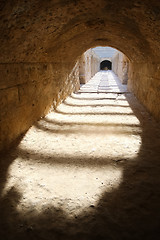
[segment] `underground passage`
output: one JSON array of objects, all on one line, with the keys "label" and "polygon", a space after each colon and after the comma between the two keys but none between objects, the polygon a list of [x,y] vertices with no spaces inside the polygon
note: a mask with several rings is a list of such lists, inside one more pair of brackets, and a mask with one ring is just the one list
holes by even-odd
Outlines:
[{"label": "underground passage", "polygon": [[102,61],[100,64],[100,69],[102,70],[106,70],[104,69],[108,70],[111,70],[112,68],[112,63],[110,61],[106,60]]},{"label": "underground passage", "polygon": [[0,103],[0,239],[7,240],[37,240],[41,239],[48,240],[78,240],[103,239],[114,240],[158,240],[160,235],[160,104],[160,2],[156,1],[126,1],[118,0],[66,1],[59,0],[43,1],[15,1],[7,0],[0,3]]}]

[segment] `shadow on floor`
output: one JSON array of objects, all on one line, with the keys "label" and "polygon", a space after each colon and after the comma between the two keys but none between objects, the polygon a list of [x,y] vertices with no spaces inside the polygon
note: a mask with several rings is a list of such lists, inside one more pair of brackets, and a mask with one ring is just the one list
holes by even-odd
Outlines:
[{"label": "shadow on floor", "polygon": [[[18,158],[23,159],[24,154],[26,155],[25,150],[12,151],[6,156],[1,156],[1,166],[0,170],[1,188],[0,211],[1,215],[0,220],[0,239],[7,240],[29,240],[27,239],[36,240],[44,239],[67,240],[89,240],[108,240],[158,240],[160,237],[160,147],[160,127],[138,103],[133,105],[133,96],[128,96],[127,99],[134,113],[140,121],[142,144],[137,157],[131,161],[124,161],[120,158],[116,160],[115,168],[120,168],[123,164],[123,178],[118,188],[114,189],[109,192],[104,192],[96,205],[90,205],[85,212],[70,218],[62,208],[56,207],[51,204],[46,204],[39,212],[35,210],[35,206],[31,203],[27,213],[18,211],[18,205],[23,197],[16,184],[3,196],[3,190],[8,178],[8,171],[12,162]],[[96,165],[100,165],[100,167],[107,164],[114,165],[114,159],[91,159],[95,162],[91,162],[88,158],[81,159],[75,158],[75,162],[79,161],[79,165],[85,161],[87,166]],[[45,155],[41,158],[41,162],[45,164],[48,161],[52,161],[63,164],[67,160],[64,158],[56,158],[52,155],[48,160]],[[36,161],[40,158],[37,151],[33,152],[28,150],[28,161]],[[68,159],[68,164],[70,164],[70,159]],[[37,128],[40,125],[36,124]]]}]

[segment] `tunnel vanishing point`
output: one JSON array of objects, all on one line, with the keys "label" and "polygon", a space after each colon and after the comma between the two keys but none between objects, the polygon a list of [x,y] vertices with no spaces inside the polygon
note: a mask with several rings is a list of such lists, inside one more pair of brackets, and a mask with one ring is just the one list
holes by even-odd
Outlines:
[{"label": "tunnel vanishing point", "polygon": [[128,89],[133,92],[138,99],[148,110],[158,122],[160,119],[160,106],[159,102],[160,96],[160,2],[156,0],[145,0],[141,1],[137,0],[115,0],[111,1],[105,0],[52,0],[44,1],[40,0],[22,1],[14,0],[0,0],[0,7],[0,104],[1,108],[0,115],[0,150],[6,149],[38,119],[47,113],[52,105],[55,108],[60,103],[72,92],[77,90],[79,86],[77,74],[78,69],[77,64],[78,59],[87,49],[98,46],[109,46],[118,49],[128,57],[129,61]]}]

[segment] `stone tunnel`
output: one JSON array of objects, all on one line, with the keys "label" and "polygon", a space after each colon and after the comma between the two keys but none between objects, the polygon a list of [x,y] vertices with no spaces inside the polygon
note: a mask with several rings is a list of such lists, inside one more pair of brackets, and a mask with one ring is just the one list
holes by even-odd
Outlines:
[{"label": "stone tunnel", "polygon": [[[119,239],[133,240],[149,239],[158,240],[160,232],[159,179],[159,131],[156,127],[160,120],[160,2],[156,0],[130,0],[49,0],[45,1],[39,0],[0,0],[0,7],[0,141],[0,152],[2,151],[0,163],[0,208],[2,219],[0,216],[0,239],[80,239]],[[93,162],[82,153],[89,170],[81,166],[82,161],[81,157],[71,160],[79,161],[80,171],[75,170],[72,164],[65,158],[67,150],[66,136],[69,129],[73,135],[71,119],[67,120],[66,129],[62,129],[62,123],[67,114],[57,109],[71,94],[78,91],[80,86],[80,77],[79,72],[85,70],[78,64],[88,57],[83,55],[88,49],[98,46],[108,46],[116,49],[126,56],[124,63],[128,64],[127,91],[133,93],[135,97],[143,107],[141,113],[147,112],[140,120],[153,119],[154,123],[150,129],[150,122],[144,124],[142,133],[143,143],[139,152],[139,159],[144,158],[140,163],[134,156],[128,166],[124,164],[129,160],[120,158],[120,151],[114,163],[108,164],[105,157]],[[50,230],[40,209],[33,218],[32,213],[38,204],[35,199],[34,207],[30,199],[29,190],[33,190],[28,180],[32,175],[36,178],[35,191],[41,182],[44,171],[49,175],[53,177],[53,181],[45,180],[51,187],[57,180],[57,195],[62,187],[58,182],[61,177],[59,165],[66,165],[63,171],[64,179],[72,173],[77,175],[84,171],[86,175],[83,183],[82,192],[87,195],[86,185],[89,181],[88,171],[98,169],[98,177],[93,177],[97,182],[101,173],[104,178],[110,176],[114,179],[122,179],[118,190],[108,191],[108,195],[104,194],[99,201],[103,201],[103,210],[99,204],[96,209],[93,203],[89,201],[89,211],[84,215],[74,215],[71,209],[73,219],[69,218],[66,213],[61,214],[61,208],[54,208],[46,205],[47,218],[48,222],[52,222],[52,212],[57,218],[58,226]],[[53,173],[51,167],[47,170],[43,167],[50,161],[53,156],[46,157],[45,152],[48,148],[47,144],[41,159],[38,163],[38,150],[32,149],[38,138],[35,132],[36,139],[29,145],[32,151],[26,153],[25,144],[25,138],[21,145],[24,149],[19,149],[15,155],[11,153],[7,159],[4,153],[9,153],[9,149],[17,143],[32,126],[36,126],[39,132],[46,128],[46,133],[51,135],[50,141],[54,141],[54,146],[59,152],[54,155],[55,163]],[[118,135],[123,131],[132,138],[134,134],[134,128],[139,129],[139,122],[124,125],[120,122],[113,125],[112,118],[106,128],[108,133],[118,127]],[[71,110],[70,115],[74,117],[80,121],[80,109],[84,110],[85,106],[79,95],[71,98],[66,103],[65,110],[73,106],[73,98],[77,102],[75,115]],[[59,130],[42,127],[36,120],[44,121],[47,127],[52,121],[45,117],[52,108],[55,112],[55,118],[52,127],[54,123]],[[21,169],[24,152],[32,157],[27,171],[22,173]],[[128,111],[128,106],[122,97],[119,104],[126,111],[124,119],[125,122],[134,113]],[[112,150],[109,144],[111,138],[103,139],[104,125],[102,124],[100,132],[105,144],[104,149]],[[83,132],[85,126],[87,133],[101,124],[95,126],[94,120],[87,128],[84,122],[78,132]],[[63,154],[56,137],[57,131],[61,131],[61,138],[65,141]],[[28,187],[23,196],[16,192],[16,187],[11,187],[24,180],[19,189]],[[114,99],[101,98],[105,105],[113,107],[119,96]],[[87,152],[91,144],[86,137],[82,137],[83,150]],[[121,143],[129,155],[129,141],[122,139]],[[97,70],[96,66],[94,71],[85,73],[88,78],[92,77]],[[133,146],[136,140],[140,142],[137,131],[133,139]],[[19,208],[24,204],[28,204],[25,213]],[[94,109],[100,106],[96,97]],[[42,231],[44,224],[47,230],[47,236]],[[64,201],[70,201],[74,195],[70,199],[67,194]],[[56,204],[64,205],[56,197]],[[105,124],[107,113],[102,113]],[[96,219],[100,219],[102,225],[95,223]],[[106,223],[111,232],[105,232]],[[89,102],[88,110],[93,106],[93,102]],[[119,144],[113,135],[114,145]],[[82,231],[78,230],[82,219]],[[126,204],[134,202],[133,208]],[[72,232],[73,221],[75,232],[74,236]],[[106,168],[108,175],[101,172]],[[22,221],[21,211],[26,220]],[[95,229],[100,232],[94,235],[93,233]],[[150,135],[151,131],[154,136],[151,141]],[[96,137],[96,136],[91,139],[96,144]],[[54,198],[50,194],[50,204]],[[63,119],[58,123],[59,115]],[[23,164],[27,165],[27,156]],[[101,181],[101,190],[105,184]],[[97,157],[102,153],[97,150]],[[83,73],[81,79],[85,83]],[[128,185],[132,178],[132,186]],[[96,151],[93,147],[91,154]],[[109,75],[112,71],[105,71]],[[142,192],[146,192],[141,199]],[[61,220],[65,222],[61,227]],[[125,230],[127,225],[128,235]],[[89,230],[91,235],[86,235]],[[132,104],[132,98],[128,100]],[[96,62],[96,58],[91,60]],[[97,118],[100,122],[99,114]],[[62,154],[60,159],[58,154]],[[72,170],[68,170],[71,165]],[[67,180],[62,180],[67,184]],[[121,224],[118,219],[122,219]]]},{"label": "stone tunnel", "polygon": [[73,91],[76,87],[76,77],[73,70],[76,66],[76,62],[79,56],[89,48],[97,46],[111,46],[121,51],[129,58],[130,62],[128,88],[132,91],[139,100],[158,121],[160,118],[160,107],[158,103],[160,95],[159,89],[160,67],[160,32],[159,30],[160,18],[159,12],[160,8],[160,3],[156,1],[151,2],[147,0],[142,2],[137,0],[131,1],[93,1],[64,1],[60,0],[54,1],[11,1],[7,0],[0,3],[1,26],[0,31],[0,60],[1,78],[0,83],[1,105],[1,125],[0,148],[4,149],[31,126],[34,122],[49,111],[50,107],[53,103],[55,107]]}]

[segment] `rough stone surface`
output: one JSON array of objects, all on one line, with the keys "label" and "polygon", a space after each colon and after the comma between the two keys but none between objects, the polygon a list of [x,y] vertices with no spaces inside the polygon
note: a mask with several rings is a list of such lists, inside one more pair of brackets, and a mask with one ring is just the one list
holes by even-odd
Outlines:
[{"label": "rough stone surface", "polygon": [[100,66],[100,59],[95,53],[92,49],[89,49],[80,57],[79,62],[79,73],[80,83],[84,84],[88,82],[100,69],[99,64]]},{"label": "rough stone surface", "polygon": [[117,74],[122,83],[123,84],[127,84],[128,80],[128,75],[129,65],[129,61],[127,57],[122,53],[118,51],[112,58],[112,67],[113,71]]},{"label": "rough stone surface", "polygon": [[151,63],[147,62],[149,63],[141,64],[130,64],[129,69],[129,79],[128,86],[129,90],[134,92],[138,99],[143,103],[159,123],[160,119],[160,103],[159,105],[160,99],[160,64]]},{"label": "rough stone surface", "polygon": [[0,83],[0,103],[1,107],[0,118],[0,149],[6,149],[10,143],[11,143],[18,137],[23,133],[39,118],[47,113],[51,107],[56,108],[58,104],[62,102],[66,97],[74,91],[77,91],[79,88],[79,66],[78,61],[72,70],[73,71],[68,71],[69,66],[50,63],[31,63],[9,64],[1,64],[2,79]]}]

